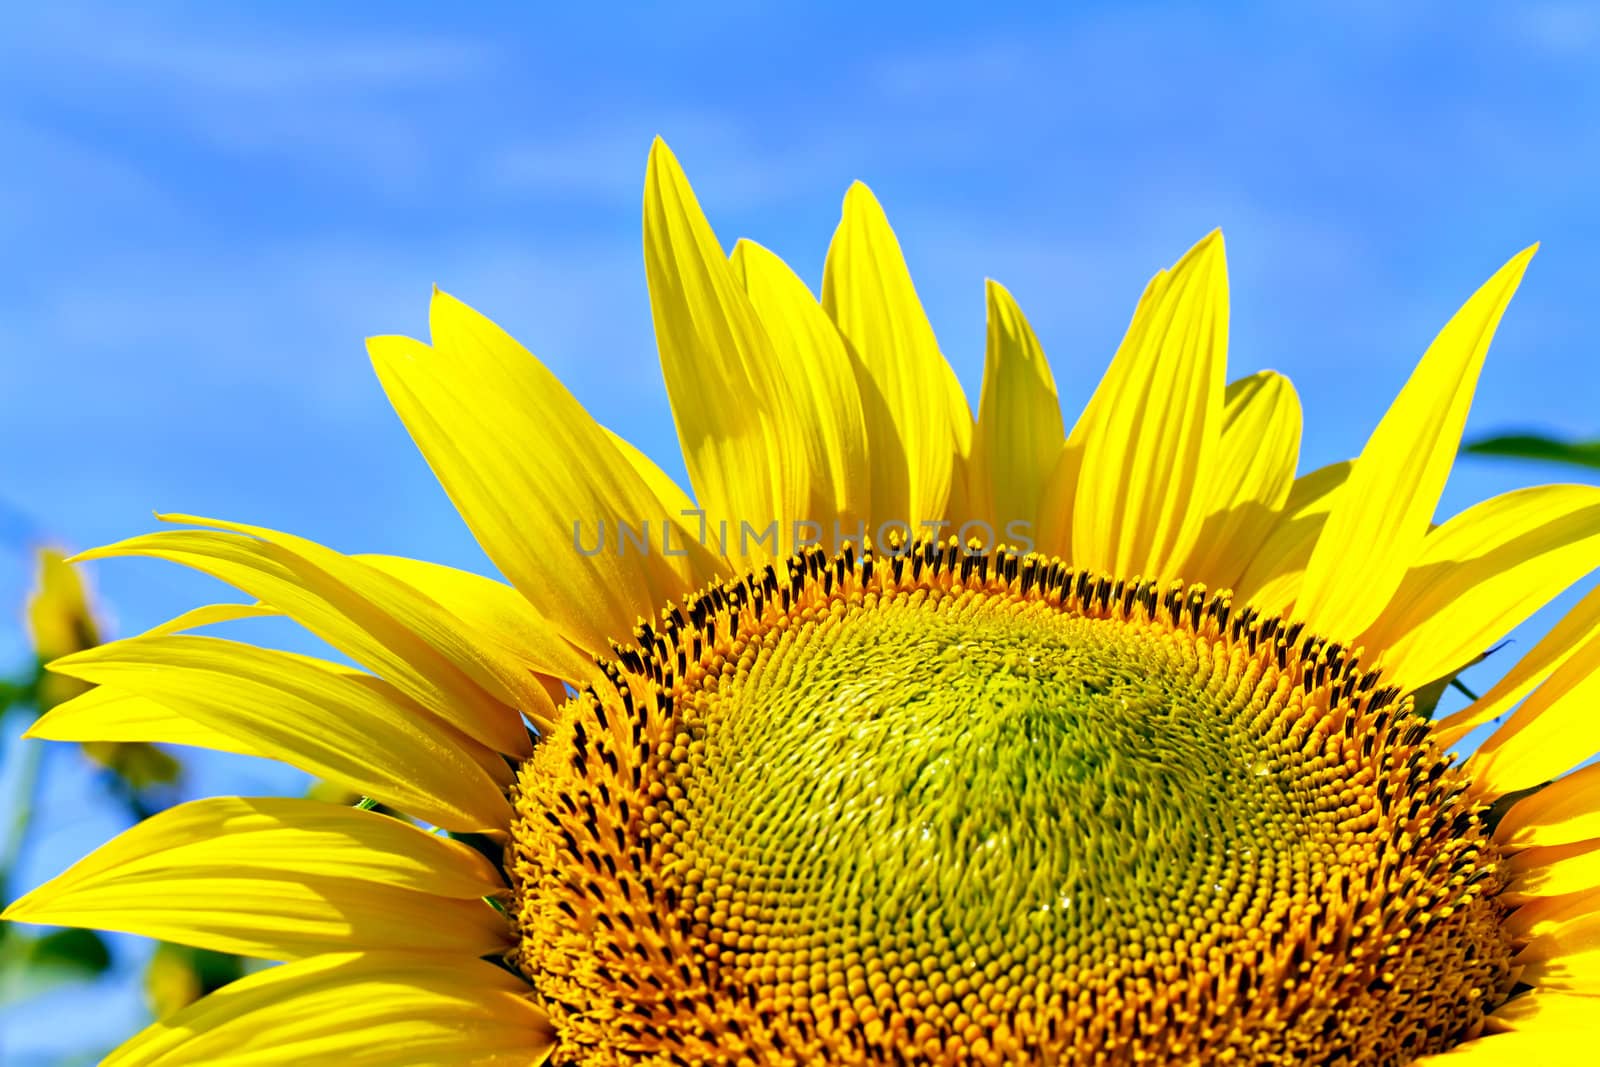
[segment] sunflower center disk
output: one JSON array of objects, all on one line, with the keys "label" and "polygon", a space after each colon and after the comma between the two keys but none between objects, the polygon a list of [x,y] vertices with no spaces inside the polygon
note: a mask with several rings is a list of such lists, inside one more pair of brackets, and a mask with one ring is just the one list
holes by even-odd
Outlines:
[{"label": "sunflower center disk", "polygon": [[553,1012],[570,1063],[1402,1063],[1470,1037],[1510,988],[1510,946],[1499,929],[1499,862],[1456,776],[1400,702],[1336,648],[1192,590],[1108,582],[1039,560],[967,559],[925,543],[904,559],[813,556],[698,597],[610,667],[611,686],[579,695],[520,775],[512,861],[522,939],[515,960]]}]

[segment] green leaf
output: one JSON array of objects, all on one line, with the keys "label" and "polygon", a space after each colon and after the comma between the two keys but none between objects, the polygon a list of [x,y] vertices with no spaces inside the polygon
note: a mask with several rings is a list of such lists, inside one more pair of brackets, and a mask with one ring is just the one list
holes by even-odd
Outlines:
[{"label": "green leaf", "polygon": [[241,957],[206,949],[191,948],[193,966],[198,977],[202,995],[208,994],[240,978],[244,972],[244,962]]},{"label": "green leaf", "polygon": [[105,941],[94,931],[81,929],[63,929],[28,941],[26,961],[28,966],[74,976],[88,978],[104,973],[112,964],[110,953]]},{"label": "green leaf", "polygon": [[1434,681],[1418,687],[1411,693],[1415,713],[1426,720],[1436,717],[1437,706],[1446,692],[1453,687],[1470,700],[1475,700],[1479,697],[1459,678],[1463,672],[1485,660],[1506,646],[1510,642],[1502,641],[1456,670]]},{"label": "green leaf", "polygon": [[1445,691],[1449,688],[1453,676],[1447,676],[1413,690],[1414,712],[1424,719],[1433,719],[1437,706]]},{"label": "green leaf", "polygon": [[0,711],[5,711],[12,707],[37,705],[39,672],[36,672],[11,678],[0,679]]},{"label": "green leaf", "polygon": [[1582,441],[1566,441],[1536,433],[1496,435],[1477,439],[1466,444],[1462,450],[1463,454],[1536,460],[1600,469],[1600,440]]}]

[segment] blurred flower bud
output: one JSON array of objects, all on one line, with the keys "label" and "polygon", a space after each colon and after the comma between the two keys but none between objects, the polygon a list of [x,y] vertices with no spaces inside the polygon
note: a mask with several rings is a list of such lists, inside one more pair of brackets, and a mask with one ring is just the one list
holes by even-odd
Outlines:
[{"label": "blurred flower bud", "polygon": [[244,970],[239,957],[203,949],[163,942],[158,944],[145,970],[144,981],[147,1006],[156,1020],[166,1018],[203,996],[239,978]]},{"label": "blurred flower bud", "polygon": [[[34,648],[40,665],[75,652],[94,647],[101,643],[100,628],[92,612],[85,587],[76,571],[60,551],[48,548],[39,551],[37,589],[27,602],[27,621]],[[41,671],[37,694],[38,707],[41,713],[89,689],[89,683]]]}]

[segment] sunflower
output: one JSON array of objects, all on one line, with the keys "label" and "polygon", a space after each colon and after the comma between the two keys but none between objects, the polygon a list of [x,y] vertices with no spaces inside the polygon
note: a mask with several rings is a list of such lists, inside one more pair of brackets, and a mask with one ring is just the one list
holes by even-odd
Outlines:
[{"label": "sunflower", "polygon": [[[222,578],[250,602],[202,607],[147,634],[66,657],[54,669],[96,685],[32,729],[41,739],[161,740],[282,759],[407,816],[298,799],[198,799],[138,825],[8,909],[8,918],[120,930],[276,961],[149,1028],[111,1055],[110,1064],[1386,1064],[1573,1060],[1600,1007],[1600,767],[1571,771],[1600,746],[1600,593],[1590,594],[1480,698],[1446,719],[1430,715],[1440,687],[1600,561],[1600,487],[1540,486],[1495,498],[1431,525],[1486,349],[1533,249],[1512,258],[1446,324],[1357,458],[1297,477],[1300,407],[1289,380],[1268,370],[1225,385],[1228,295],[1222,239],[1213,233],[1150,282],[1106,376],[1069,434],[1041,346],[1009,293],[990,282],[984,380],[976,420],[936,343],[882,209],[863,185],[849,189],[817,299],[776,255],[743,240],[726,256],[669,150],[655,144],[643,198],[645,261],[661,361],[694,496],[589,415],[547,369],[487,319],[442,292],[431,301],[431,344],[384,336],[369,345],[382,387],[505,583],[407,558],[352,556],[270,529],[194,517],[81,557],[157,556]],[[362,668],[187,633],[208,623],[266,612],[292,617]],[[1505,722],[1466,760],[1450,747],[1495,718]]]}]

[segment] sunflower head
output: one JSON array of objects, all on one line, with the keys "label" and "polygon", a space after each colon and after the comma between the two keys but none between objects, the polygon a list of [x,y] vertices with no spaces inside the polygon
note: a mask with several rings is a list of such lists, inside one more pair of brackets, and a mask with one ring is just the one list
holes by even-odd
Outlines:
[{"label": "sunflower head", "polygon": [[1182,583],[1119,582],[1036,557],[978,554],[925,541],[903,557],[809,554],[697,596],[607,667],[605,682],[582,692],[518,776],[511,868],[519,927],[518,966],[543,980],[565,1038],[597,1062],[757,1062],[782,1048],[802,1062],[1060,1062],[1075,1050],[1116,1045],[1154,1062],[1250,1060],[1268,1029],[1284,1063],[1371,1050],[1416,1054],[1474,1031],[1512,985],[1511,946],[1500,924],[1501,859],[1462,780],[1397,693],[1343,649]]}]

